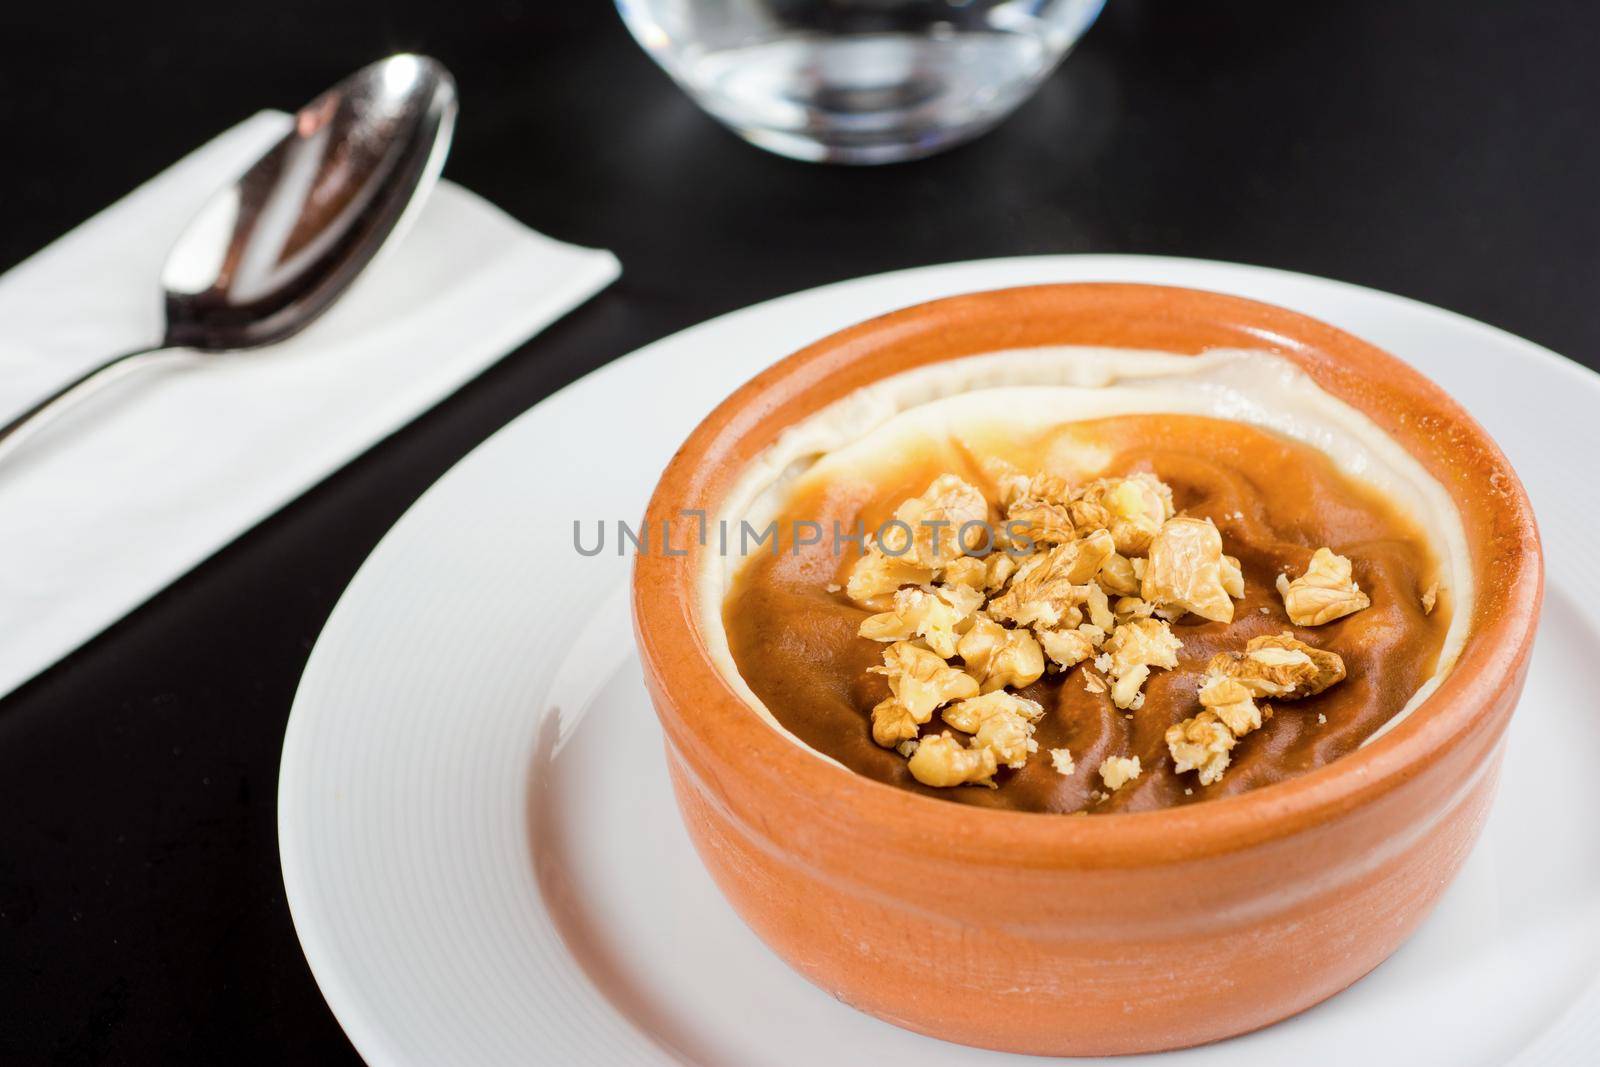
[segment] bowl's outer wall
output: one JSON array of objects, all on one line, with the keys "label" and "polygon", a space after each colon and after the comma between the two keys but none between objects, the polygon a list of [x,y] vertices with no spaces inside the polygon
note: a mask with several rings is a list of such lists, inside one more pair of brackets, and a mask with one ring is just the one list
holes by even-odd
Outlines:
[{"label": "bowl's outer wall", "polygon": [[[958,1043],[1022,1053],[1063,1056],[1111,1055],[1175,1049],[1249,1032],[1297,1013],[1344,989],[1380,964],[1418,927],[1464,862],[1486,819],[1503,755],[1503,728],[1485,729],[1399,788],[1326,824],[1216,860],[1120,870],[1038,869],[1008,864],[1006,855],[976,851],[969,867],[889,849],[864,853],[839,812],[822,813],[810,796],[712,787],[670,734],[665,750],[676,799],[697,851],[724,895],[755,932],[792,967],[832,996],[897,1025]],[[774,805],[809,814],[776,827],[768,816]],[[1514,705],[1522,679],[1504,697]]]},{"label": "bowl's outer wall", "polygon": [[1410,368],[1347,334],[1294,313],[1234,297],[1149,286],[1078,284],[972,294],[897,312],[827,338],[756,376],[703,422],[668,466],[646,518],[653,527],[702,506],[712,513],[734,474],[788,425],[872,380],[916,365],[987,351],[1051,344],[1107,345],[1194,353],[1219,346],[1267,349],[1296,361],[1324,388],[1364,411],[1417,456],[1457,499],[1468,534],[1477,592],[1471,635],[1454,672],[1410,718],[1377,742],[1324,768],[1247,794],[1160,812],[1081,818],[1001,812],[948,804],[858,777],[803,750],[761,721],[718,673],[705,648],[695,575],[707,548],[690,545],[687,556],[641,555],[635,563],[634,618],[647,685],[663,727],[673,787],[693,841],[720,888],[750,926],[801,974],[837,997],[896,1024],[953,1041],[1007,1050],[1080,1055],[1178,1048],[1259,1028],[1329,997],[1379,964],[1421,921],[1463,862],[1486,816],[1497,776],[1504,731],[1524,682],[1543,587],[1537,533],[1525,494],[1499,449],[1459,406]]}]

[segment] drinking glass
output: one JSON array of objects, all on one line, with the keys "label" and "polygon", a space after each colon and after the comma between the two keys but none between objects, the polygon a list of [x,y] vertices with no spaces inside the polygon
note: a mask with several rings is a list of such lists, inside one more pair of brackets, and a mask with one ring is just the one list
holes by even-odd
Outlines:
[{"label": "drinking glass", "polygon": [[635,38],[690,96],[715,117],[760,147],[800,160],[872,164],[922,157],[970,139],[1000,121],[1036,89],[1098,15],[1104,0],[616,0],[623,18]]}]

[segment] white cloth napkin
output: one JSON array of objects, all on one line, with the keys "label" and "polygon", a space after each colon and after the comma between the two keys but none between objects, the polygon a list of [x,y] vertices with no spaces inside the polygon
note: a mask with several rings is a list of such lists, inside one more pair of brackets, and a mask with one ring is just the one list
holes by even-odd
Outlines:
[{"label": "white cloth napkin", "polygon": [[[548,240],[462,188],[441,182],[406,233],[375,262],[340,303],[302,334],[280,345],[218,359],[189,359],[127,377],[42,429],[0,465],[0,695],[10,691],[81,645],[240,534],[463,384],[529,337],[609,284],[620,271],[614,255]],[[209,194],[232,179],[288,128],[289,115],[266,111],[230,130],[0,278],[0,424],[84,369],[116,353],[151,343],[160,337],[159,268],[174,239]]]}]

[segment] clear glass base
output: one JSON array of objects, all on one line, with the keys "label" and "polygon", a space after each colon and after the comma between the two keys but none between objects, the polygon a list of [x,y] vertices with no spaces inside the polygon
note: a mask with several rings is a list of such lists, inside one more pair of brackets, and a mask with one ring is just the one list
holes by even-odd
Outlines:
[{"label": "clear glass base", "polygon": [[986,30],[978,32],[864,34],[840,37],[801,33],[688,57],[673,73],[709,112],[758,146],[798,160],[870,164],[886,163],[926,156],[976,136],[994,125],[1027,97],[1065,53],[1033,35]]}]

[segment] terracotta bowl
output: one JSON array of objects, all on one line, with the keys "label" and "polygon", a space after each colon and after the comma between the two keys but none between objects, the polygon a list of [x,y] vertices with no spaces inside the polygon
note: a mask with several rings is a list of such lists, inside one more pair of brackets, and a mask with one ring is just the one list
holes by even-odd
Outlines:
[{"label": "terracotta bowl", "polygon": [[[1076,818],[957,805],[877,783],[817,758],[763,722],[725,682],[707,654],[695,577],[706,551],[681,533],[687,556],[641,555],[634,576],[635,628],[681,814],[704,863],[736,911],[793,968],[837,998],[894,1024],[955,1042],[1025,1053],[1068,1055],[1131,1053],[1194,1045],[1265,1027],[1341,991],[1379,964],[1421,923],[1460,867],[1484,822],[1496,785],[1506,727],[1523,686],[1543,587],[1536,525],[1524,490],[1498,447],[1454,401],[1406,365],[1350,335],[1290,311],[1224,295],[1143,285],[1071,284],[981,293],[923,304],[846,329],[786,358],[739,389],[698,427],[664,471],[647,519],[684,529],[683,509],[716,511],[735,474],[789,425],[872,380],[924,364],[1013,347],[1082,344],[1196,353],[1215,347],[1266,349],[1295,361],[1328,392],[1367,413],[1454,494],[1466,528],[1477,593],[1471,633],[1455,668],[1431,698],[1379,740],[1315,772],[1248,793],[1173,810]],[[1011,917],[1015,900],[1029,901],[1026,920]]]}]

